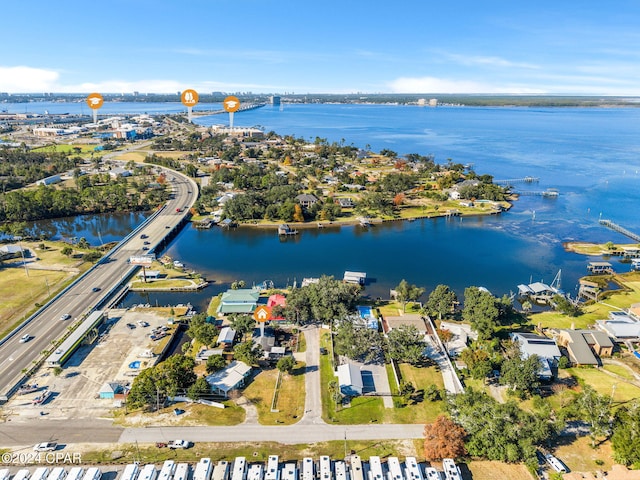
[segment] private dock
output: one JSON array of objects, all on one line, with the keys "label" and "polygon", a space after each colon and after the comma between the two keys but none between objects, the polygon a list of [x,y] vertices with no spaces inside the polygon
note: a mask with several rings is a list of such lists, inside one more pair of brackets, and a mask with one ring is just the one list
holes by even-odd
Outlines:
[{"label": "private dock", "polygon": [[287,224],[282,224],[278,226],[278,235],[281,236],[285,236],[294,235],[298,234],[298,231],[293,229]]},{"label": "private dock", "polygon": [[539,183],[539,177],[527,176],[526,177],[513,179],[509,179],[493,180],[493,183],[497,185],[502,185],[507,186],[519,183]]},{"label": "private dock", "polygon": [[548,198],[557,198],[559,195],[559,191],[555,189],[548,189],[544,191],[523,191],[513,192],[518,195],[523,196],[540,196]]},{"label": "private dock", "polygon": [[600,225],[602,225],[624,235],[632,239],[637,242],[640,242],[640,235],[637,234],[607,219],[600,219],[599,221]]}]

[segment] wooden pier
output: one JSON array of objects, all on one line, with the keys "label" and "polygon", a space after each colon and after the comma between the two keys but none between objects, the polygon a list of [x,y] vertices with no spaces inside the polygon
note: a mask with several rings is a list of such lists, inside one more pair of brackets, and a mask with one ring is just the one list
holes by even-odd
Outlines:
[{"label": "wooden pier", "polygon": [[549,190],[541,191],[523,191],[513,192],[518,195],[523,196],[540,196],[548,198],[556,198],[559,196],[559,192],[557,190],[553,189],[547,189]]},{"label": "wooden pier", "polygon": [[493,183],[497,185],[503,185],[507,186],[519,183],[539,183],[539,177],[526,176],[526,177],[514,179],[494,180],[493,179]]},{"label": "wooden pier", "polygon": [[640,235],[630,231],[627,229],[615,223],[610,220],[604,219],[600,219],[599,222],[600,224],[626,236],[632,239],[637,242],[640,242]]}]

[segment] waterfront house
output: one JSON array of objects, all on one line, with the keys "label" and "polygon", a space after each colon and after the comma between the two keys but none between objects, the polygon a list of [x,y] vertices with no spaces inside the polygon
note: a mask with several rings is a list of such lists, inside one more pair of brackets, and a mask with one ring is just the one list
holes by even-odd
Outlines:
[{"label": "waterfront house", "polygon": [[547,337],[525,332],[515,332],[510,334],[510,338],[519,344],[522,358],[525,359],[532,355],[536,355],[540,360],[540,368],[538,372],[539,379],[550,380],[554,377],[554,371],[557,367],[557,363],[562,356],[555,340]]},{"label": "waterfront house", "polygon": [[238,313],[251,313],[255,310],[259,296],[259,290],[252,288],[250,289],[239,289],[235,290],[231,289],[223,293],[217,313],[221,314]]},{"label": "waterfront house", "polygon": [[295,197],[295,198],[298,203],[304,208],[309,208],[316,204],[318,201],[317,197],[316,197],[312,194],[300,194]]},{"label": "waterfront house", "polygon": [[338,205],[342,208],[351,208],[355,206],[353,199],[349,197],[341,197],[343,198],[338,198],[335,200]]},{"label": "waterfront house", "polygon": [[340,392],[344,395],[349,397],[362,395],[363,387],[362,375],[359,367],[352,363],[345,363],[337,367],[337,373]]},{"label": "waterfront house", "polygon": [[600,365],[599,357],[605,356],[609,357],[612,355],[614,346],[608,335],[602,331],[592,330],[561,330],[558,339],[558,344],[566,348],[572,363],[579,366],[586,365]]},{"label": "waterfront house", "polygon": [[612,274],[613,272],[612,264],[608,262],[589,262],[587,268],[590,273],[595,275],[600,274]]},{"label": "waterfront house", "polygon": [[625,312],[617,311],[609,313],[609,319],[596,321],[596,328],[604,332],[616,341],[621,342],[627,341],[634,342],[640,342],[640,322],[635,319],[633,315]]}]

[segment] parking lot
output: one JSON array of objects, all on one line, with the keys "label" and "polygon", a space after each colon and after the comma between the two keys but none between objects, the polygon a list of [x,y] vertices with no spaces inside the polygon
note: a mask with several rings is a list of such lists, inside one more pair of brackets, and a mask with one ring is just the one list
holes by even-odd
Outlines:
[{"label": "parking lot", "polygon": [[[56,418],[93,418],[110,416],[110,412],[114,407],[114,399],[99,399],[99,392],[106,382],[115,382],[123,384],[131,383],[139,370],[153,364],[155,360],[150,352],[155,343],[150,337],[152,330],[166,324],[167,319],[148,310],[143,311],[111,310],[108,319],[100,328],[100,336],[94,344],[81,346],[64,365],[61,373],[57,377],[52,369],[44,367],[27,383],[37,383],[39,390],[28,394],[14,396],[5,407],[5,413],[13,419],[37,417]],[[41,405],[34,405],[32,401],[46,389],[51,391],[49,398]],[[138,368],[133,368],[137,361]]]}]

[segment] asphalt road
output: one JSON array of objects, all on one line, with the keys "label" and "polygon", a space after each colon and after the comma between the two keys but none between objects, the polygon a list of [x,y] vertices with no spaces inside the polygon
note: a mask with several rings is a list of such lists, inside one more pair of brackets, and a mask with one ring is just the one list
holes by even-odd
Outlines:
[{"label": "asphalt road", "polygon": [[[0,347],[0,397],[8,395],[9,391],[22,376],[22,371],[29,368],[42,351],[50,349],[52,341],[61,337],[73,322],[92,310],[110,295],[134,269],[128,262],[130,256],[149,253],[143,249],[145,241],[149,242],[148,248],[152,249],[180,223],[197,198],[197,186],[194,181],[183,175],[169,170],[163,169],[174,192],[163,211],[158,215],[134,236],[121,243],[116,250],[51,303],[39,311],[38,315],[26,325],[13,332]],[[62,314],[68,314],[72,317],[68,320],[61,320]],[[25,334],[32,338],[25,342],[20,341]],[[149,238],[141,239],[140,234],[145,234]]]},{"label": "asphalt road", "polygon": [[170,427],[166,426],[131,428],[114,427],[110,420],[95,419],[73,420],[49,420],[43,417],[40,421],[11,421],[0,424],[0,448],[17,448],[46,441],[53,441],[63,444],[85,443],[96,444],[96,448],[105,443],[146,443],[163,442],[181,438],[196,442],[277,442],[285,444],[313,443],[335,440],[373,440],[396,439],[416,439],[423,438],[424,424],[410,425],[395,424],[355,425],[339,426],[326,424],[278,426],[242,425],[223,427]]}]

